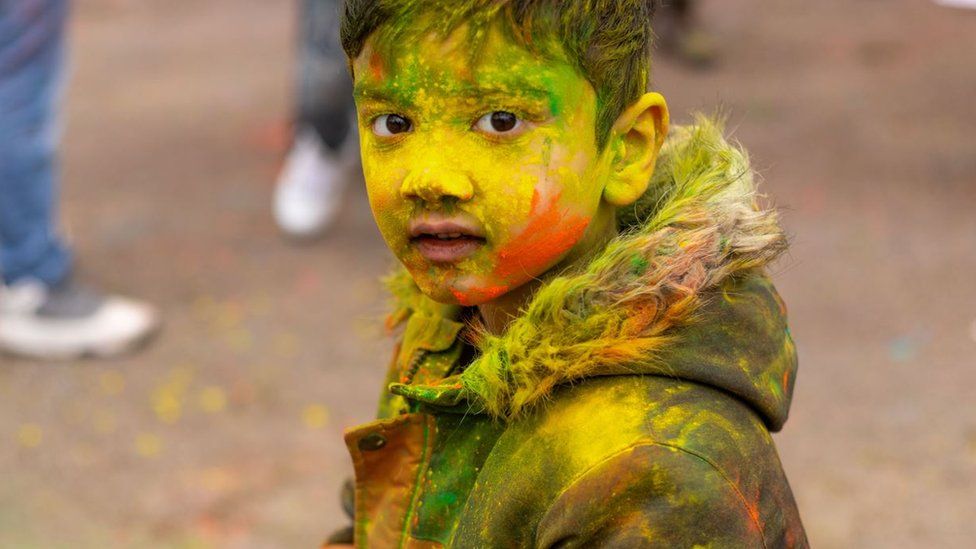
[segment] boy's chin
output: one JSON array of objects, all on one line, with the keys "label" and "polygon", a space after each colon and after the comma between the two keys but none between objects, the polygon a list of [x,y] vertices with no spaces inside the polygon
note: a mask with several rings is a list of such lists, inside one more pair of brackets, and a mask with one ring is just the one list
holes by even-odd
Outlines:
[{"label": "boy's chin", "polygon": [[509,288],[489,286],[485,289],[452,284],[434,283],[429,280],[425,281],[417,280],[419,288],[427,297],[436,302],[444,305],[469,307],[482,305],[491,301],[506,293]]}]

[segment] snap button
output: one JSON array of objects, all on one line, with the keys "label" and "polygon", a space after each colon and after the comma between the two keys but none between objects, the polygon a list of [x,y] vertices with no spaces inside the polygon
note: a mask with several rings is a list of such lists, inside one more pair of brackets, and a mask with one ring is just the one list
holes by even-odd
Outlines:
[{"label": "snap button", "polygon": [[365,436],[358,441],[358,446],[361,451],[374,451],[382,448],[387,444],[387,439],[382,435],[378,433],[372,433]]}]

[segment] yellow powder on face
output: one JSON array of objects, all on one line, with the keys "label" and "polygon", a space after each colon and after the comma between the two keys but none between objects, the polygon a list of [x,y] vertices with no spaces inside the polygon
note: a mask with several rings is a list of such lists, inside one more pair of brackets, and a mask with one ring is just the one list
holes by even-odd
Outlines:
[{"label": "yellow powder on face", "polygon": [[[566,60],[543,58],[520,47],[496,29],[487,38],[475,64],[464,42],[431,38],[398,48],[385,60],[368,43],[354,63],[364,173],[371,207],[384,239],[426,294],[440,302],[472,305],[488,302],[550,270],[580,242],[600,204],[606,168],[596,144],[596,95],[590,84]],[[486,244],[472,256],[451,264],[431,264],[410,241],[409,222],[424,211],[438,211],[477,220],[486,236]],[[508,136],[485,128],[485,117],[500,111],[517,116],[520,130]],[[393,135],[383,134],[382,117],[395,115],[409,121],[410,130]]]}]

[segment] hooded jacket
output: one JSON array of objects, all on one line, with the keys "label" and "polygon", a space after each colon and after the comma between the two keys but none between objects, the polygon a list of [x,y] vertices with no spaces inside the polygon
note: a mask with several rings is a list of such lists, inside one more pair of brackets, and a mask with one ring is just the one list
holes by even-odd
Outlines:
[{"label": "hooded jacket", "polygon": [[404,271],[389,281],[396,299],[391,324],[403,327],[380,406],[380,420],[349,430],[345,437],[355,468],[354,509],[355,544],[360,547],[807,547],[807,543],[792,494],[769,433],[781,429],[787,417],[797,364],[782,302],[762,269],[787,247],[774,211],[758,207],[753,173],[743,152],[727,143],[716,125],[701,117],[696,125],[676,129],[666,143],[649,189],[638,203],[617,213],[620,235],[588,261],[549,279],[502,336],[492,336],[472,330],[462,309],[438,304],[425,297]]}]

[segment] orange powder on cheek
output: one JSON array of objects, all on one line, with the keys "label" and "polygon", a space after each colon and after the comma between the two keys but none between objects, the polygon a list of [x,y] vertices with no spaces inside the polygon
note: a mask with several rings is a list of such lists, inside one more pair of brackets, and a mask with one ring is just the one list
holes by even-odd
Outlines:
[{"label": "orange powder on cheek", "polygon": [[568,251],[579,241],[591,221],[583,216],[567,216],[565,212],[559,209],[558,204],[561,193],[552,197],[541,212],[539,192],[534,190],[531,209],[534,215],[522,234],[498,251],[498,262],[493,273],[498,277],[506,279],[513,275],[527,273],[537,276],[552,261]]}]

